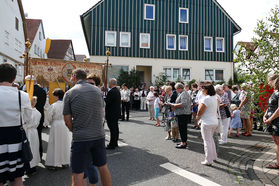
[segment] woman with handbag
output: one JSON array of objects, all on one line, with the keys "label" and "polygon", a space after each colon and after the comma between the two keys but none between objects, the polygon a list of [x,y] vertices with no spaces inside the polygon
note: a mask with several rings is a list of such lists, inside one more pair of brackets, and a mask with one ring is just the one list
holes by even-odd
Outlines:
[{"label": "woman with handbag", "polygon": [[220,95],[220,112],[222,123],[221,138],[219,142],[221,144],[226,144],[227,142],[229,127],[231,114],[230,113],[230,101],[227,93],[223,90],[223,86],[221,85],[216,85],[216,92],[219,97]]},{"label": "woman with handbag", "polygon": [[15,67],[8,63],[0,64],[0,117],[0,172],[0,186],[2,186],[5,182],[10,181],[12,186],[14,185],[19,186],[23,186],[22,177],[24,174],[25,169],[24,162],[26,162],[24,158],[24,154],[22,152],[23,142],[27,141],[26,135],[22,126],[21,117],[27,123],[30,115],[32,114],[32,109],[28,94],[18,90],[16,87],[12,87],[13,82],[15,81],[17,72]]}]

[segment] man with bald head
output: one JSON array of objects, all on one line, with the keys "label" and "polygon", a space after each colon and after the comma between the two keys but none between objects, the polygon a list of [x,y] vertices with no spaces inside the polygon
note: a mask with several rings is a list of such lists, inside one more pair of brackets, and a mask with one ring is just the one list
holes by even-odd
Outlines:
[{"label": "man with bald head", "polygon": [[119,133],[118,121],[120,114],[121,108],[120,110],[121,100],[121,96],[120,92],[117,88],[117,80],[114,78],[113,78],[109,80],[109,85],[110,91],[109,91],[105,100],[106,104],[105,110],[105,114],[107,122],[108,127],[110,130],[110,142],[107,147],[107,149],[114,149],[119,146],[118,145]]}]

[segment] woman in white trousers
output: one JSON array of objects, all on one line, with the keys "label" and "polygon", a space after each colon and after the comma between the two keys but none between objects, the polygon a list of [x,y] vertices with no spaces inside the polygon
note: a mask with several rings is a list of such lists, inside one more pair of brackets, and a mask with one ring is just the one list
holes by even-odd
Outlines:
[{"label": "woman in white trousers", "polygon": [[200,102],[198,111],[196,119],[201,121],[201,132],[204,144],[205,160],[201,162],[202,165],[206,165],[211,166],[213,163],[217,158],[216,148],[213,137],[214,132],[217,128],[218,124],[217,114],[218,102],[216,97],[216,93],[214,88],[212,84],[208,85],[202,86],[202,92],[205,96],[205,98]]},{"label": "woman in white trousers", "polygon": [[140,91],[140,110],[145,111],[146,109],[146,101],[147,91],[143,89],[143,90]]},{"label": "woman in white trousers", "polygon": [[219,102],[220,100],[220,112],[222,123],[221,138],[219,142],[221,144],[226,144],[227,142],[229,128],[230,122],[231,121],[230,116],[227,115],[226,110],[230,112],[230,101],[227,93],[223,90],[223,86],[219,85],[217,85],[216,88],[216,92],[219,97],[220,97]]},{"label": "woman in white trousers", "polygon": [[150,119],[150,120],[154,120],[154,113],[155,115],[154,106],[154,99],[155,101],[154,96],[154,88],[152,85],[150,88],[150,92],[148,94],[146,99],[147,101],[148,108]]}]

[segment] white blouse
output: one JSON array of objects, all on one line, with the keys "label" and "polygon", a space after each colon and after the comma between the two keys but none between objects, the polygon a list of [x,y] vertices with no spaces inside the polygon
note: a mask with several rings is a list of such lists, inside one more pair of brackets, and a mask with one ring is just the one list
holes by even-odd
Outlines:
[{"label": "white blouse", "polygon": [[58,101],[54,103],[50,106],[50,107],[47,112],[46,121],[44,125],[46,126],[51,124],[53,121],[58,120],[64,120],[63,113],[62,115],[63,111],[63,101]]},{"label": "white blouse", "polygon": [[[20,114],[19,105],[18,94],[18,90],[16,87],[4,86],[0,86],[0,127],[7,127],[20,126]],[[32,113],[32,109],[28,94],[22,91],[20,91],[21,95],[21,105],[23,124],[28,123],[31,117]]]}]

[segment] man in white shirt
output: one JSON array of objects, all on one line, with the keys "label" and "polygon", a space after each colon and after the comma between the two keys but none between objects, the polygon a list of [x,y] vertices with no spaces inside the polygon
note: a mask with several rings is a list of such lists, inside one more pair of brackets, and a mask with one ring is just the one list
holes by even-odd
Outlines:
[{"label": "man in white shirt", "polygon": [[122,108],[122,121],[125,121],[125,110],[126,112],[126,120],[129,121],[129,117],[130,101],[130,91],[125,83],[122,86],[121,96]]}]

